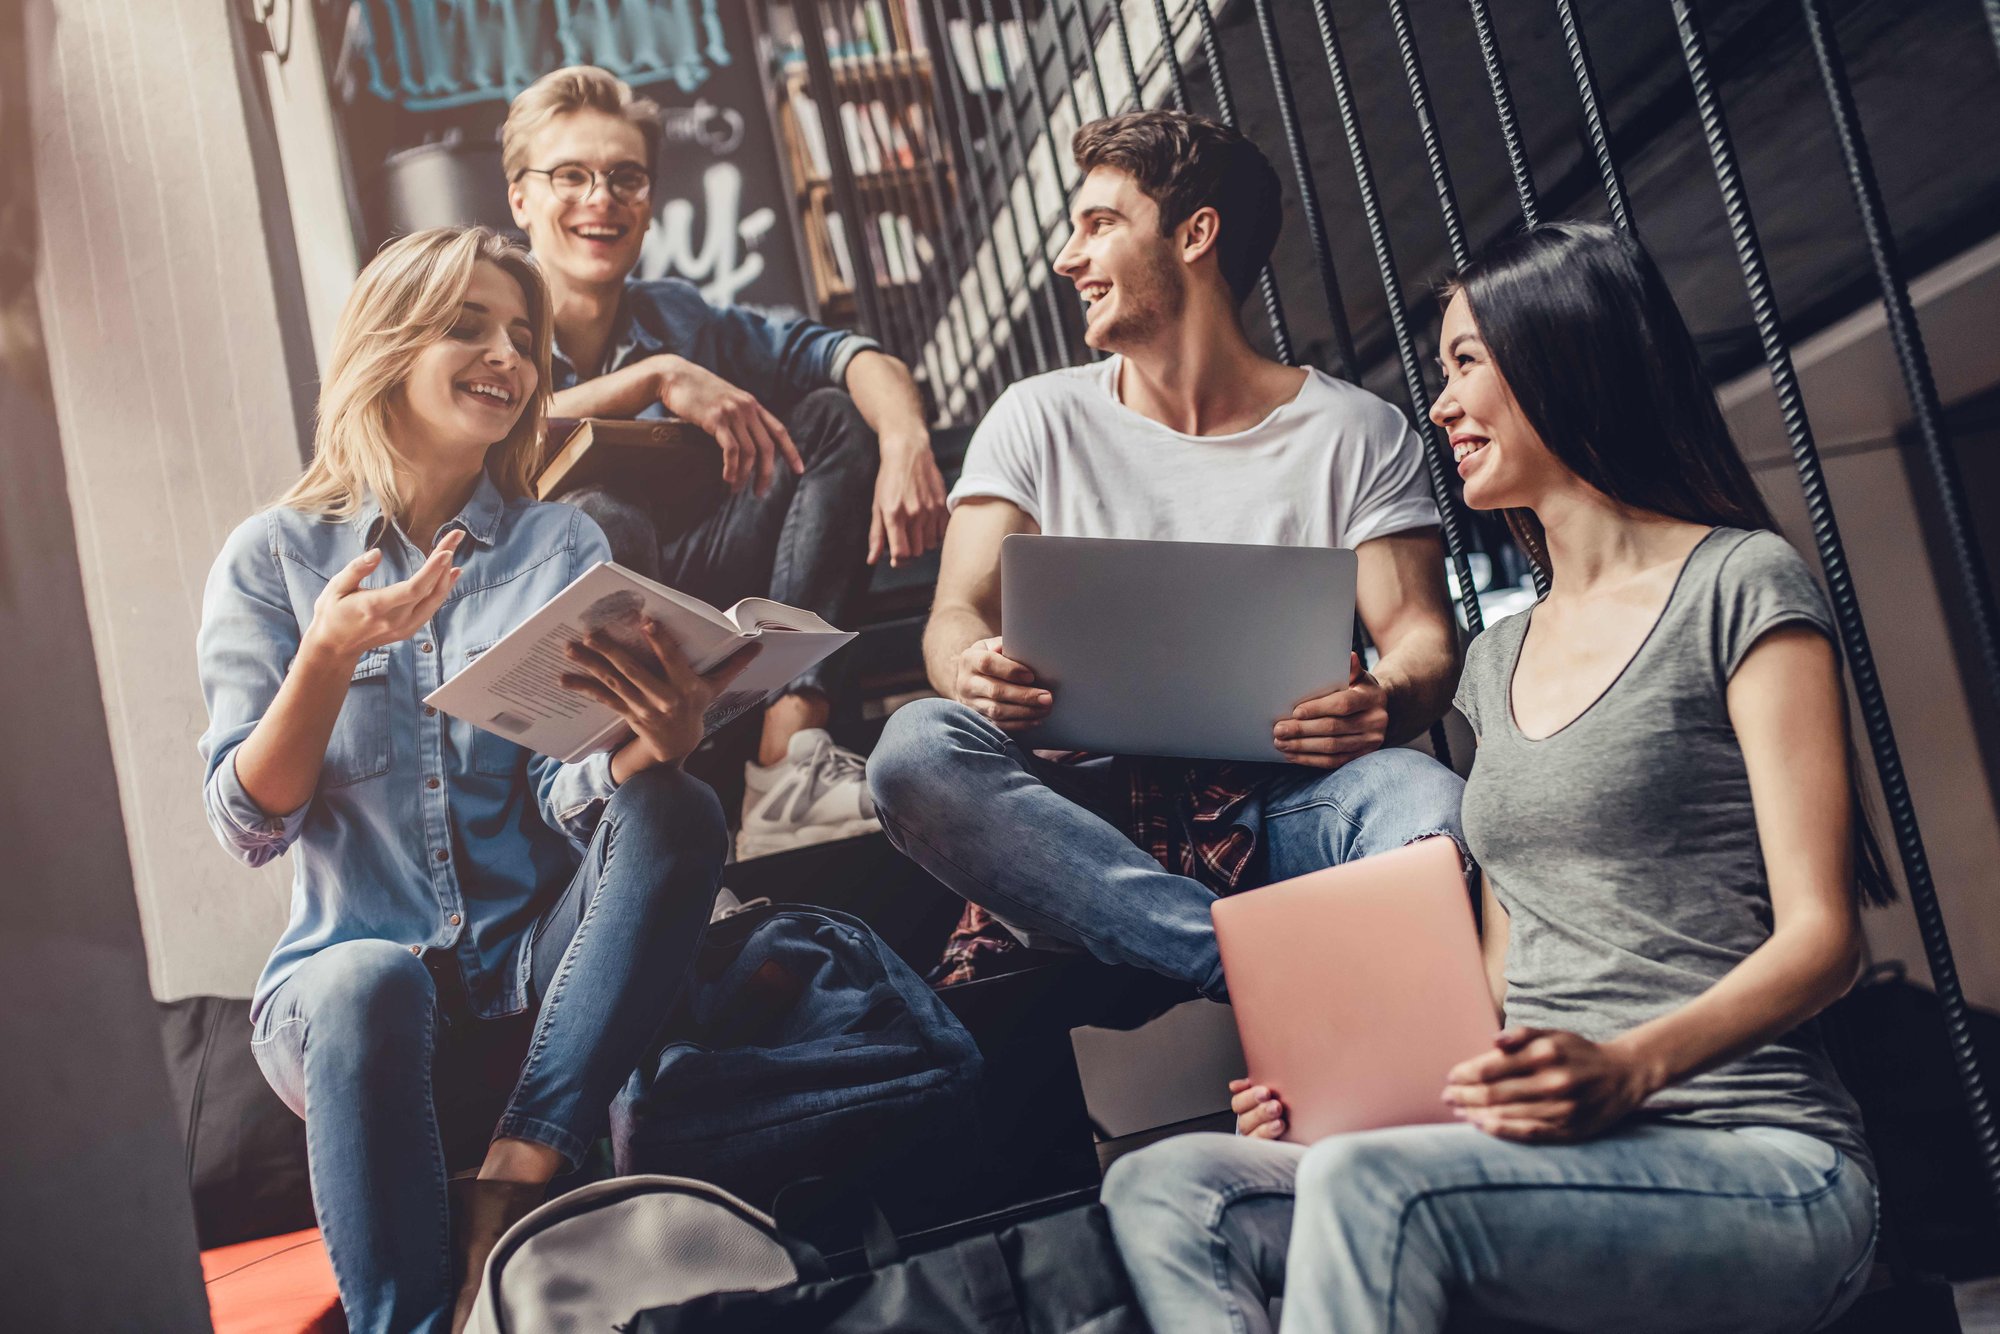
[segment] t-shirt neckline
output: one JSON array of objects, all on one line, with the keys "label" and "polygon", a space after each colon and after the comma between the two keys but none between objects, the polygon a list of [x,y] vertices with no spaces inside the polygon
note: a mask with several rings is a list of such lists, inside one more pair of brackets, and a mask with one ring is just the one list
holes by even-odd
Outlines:
[{"label": "t-shirt neckline", "polygon": [[1107,359],[1103,391],[1115,409],[1132,417],[1152,428],[1181,441],[1202,444],[1229,443],[1236,442],[1266,429],[1283,414],[1297,406],[1315,381],[1316,371],[1309,366],[1296,394],[1275,406],[1257,422],[1236,432],[1211,435],[1186,433],[1139,412],[1123,402],[1119,391],[1124,360],[1120,353]]},{"label": "t-shirt neckline", "polygon": [[1523,617],[1521,632],[1517,639],[1504,684],[1503,705],[1509,729],[1516,739],[1534,745],[1550,741],[1570,731],[1592,714],[1613,693],[1651,646],[1670,613],[1696,557],[1722,528],[1713,526],[1699,538],[1684,558],[1667,598],[1641,642],[1612,679],[1582,710],[1554,731],[1539,737],[1530,736],[1521,728],[1515,715],[1513,700],[1513,685],[1536,607],[1531,606]]}]

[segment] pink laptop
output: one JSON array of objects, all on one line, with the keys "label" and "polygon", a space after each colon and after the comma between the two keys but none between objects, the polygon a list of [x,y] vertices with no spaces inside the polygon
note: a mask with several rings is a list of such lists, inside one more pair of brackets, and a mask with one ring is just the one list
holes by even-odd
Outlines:
[{"label": "pink laptop", "polygon": [[1443,836],[1218,900],[1211,909],[1229,992],[1251,1080],[1278,1092],[1289,1112],[1285,1141],[1306,1145],[1333,1134],[1392,1126],[1455,1121],[1440,1097],[1450,1067],[1489,1048],[1498,1025],[1483,967],[1471,904],[1457,848]]}]

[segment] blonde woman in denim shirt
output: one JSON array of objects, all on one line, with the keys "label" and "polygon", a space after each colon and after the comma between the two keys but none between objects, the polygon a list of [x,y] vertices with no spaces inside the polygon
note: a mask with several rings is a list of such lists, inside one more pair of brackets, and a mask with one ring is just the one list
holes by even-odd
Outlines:
[{"label": "blonde woman in denim shirt", "polygon": [[[339,323],[310,469],[284,497],[231,534],[207,581],[198,650],[210,725],[202,741],[207,816],[226,847],[254,867],[293,852],[290,920],[254,991],[252,1048],[271,1086],[306,1122],[314,1201],[351,1328],[358,1332],[460,1329],[490,1245],[600,1133],[608,1102],[651,1038],[690,962],[711,908],[727,843],[717,799],[678,765],[700,737],[701,711],[744,661],[702,678],[648,625],[652,662],[612,645],[578,652],[565,684],[620,711],[635,735],[617,752],[563,765],[424,706],[423,697],[609,551],[598,526],[575,509],[530,498],[549,384],[550,314],[544,283],[519,247],[479,228],[428,230],[390,244],[362,274]],[[477,1177],[448,1182],[438,1109],[464,1093],[433,1074],[532,1015],[532,1032]]]}]

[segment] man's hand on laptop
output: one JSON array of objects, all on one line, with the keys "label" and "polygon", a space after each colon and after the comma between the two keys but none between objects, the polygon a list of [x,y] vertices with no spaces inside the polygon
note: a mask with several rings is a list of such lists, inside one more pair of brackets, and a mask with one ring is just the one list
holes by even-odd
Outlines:
[{"label": "man's hand on laptop", "polygon": [[1021,731],[1045,719],[1052,705],[1052,693],[1035,686],[1034,674],[1024,665],[1005,657],[999,636],[976,641],[960,652],[956,665],[955,698],[1007,732]]},{"label": "man's hand on laptop", "polygon": [[783,424],[746,391],[686,359],[669,354],[657,357],[657,396],[669,412],[694,424],[717,440],[723,456],[723,480],[734,492],[751,482],[758,497],[768,493],[778,465],[802,474],[804,462]]},{"label": "man's hand on laptop", "polygon": [[1284,1105],[1279,1097],[1267,1087],[1260,1085],[1254,1086],[1245,1078],[1230,1081],[1231,1109],[1237,1116],[1237,1133],[1244,1137],[1278,1139],[1285,1133],[1287,1123]]},{"label": "man's hand on laptop", "polygon": [[1290,718],[1279,720],[1273,729],[1274,744],[1290,763],[1332,769],[1384,746],[1389,719],[1387,691],[1375,677],[1363,668],[1358,654],[1350,654],[1350,683],[1342,689],[1298,704]]}]

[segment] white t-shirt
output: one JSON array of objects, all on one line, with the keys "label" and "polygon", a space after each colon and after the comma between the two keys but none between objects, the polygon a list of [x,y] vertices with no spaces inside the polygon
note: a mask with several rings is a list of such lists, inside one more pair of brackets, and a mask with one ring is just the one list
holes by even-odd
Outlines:
[{"label": "white t-shirt", "polygon": [[1398,410],[1366,390],[1311,369],[1298,395],[1249,429],[1234,434],[1203,436],[1180,433],[1123,405],[1116,397],[1119,356],[1039,375],[1013,384],[991,407],[970,443],[962,474],[948,500],[953,508],[969,497],[997,497],[1017,505],[1049,535],[1352,548],[1372,538],[1439,523],[1425,475],[1420,442]]}]

